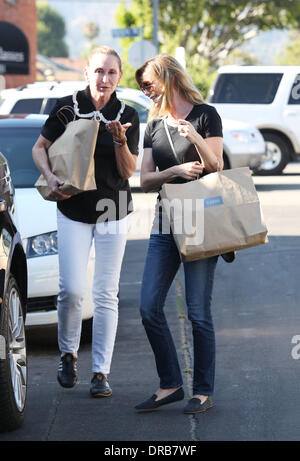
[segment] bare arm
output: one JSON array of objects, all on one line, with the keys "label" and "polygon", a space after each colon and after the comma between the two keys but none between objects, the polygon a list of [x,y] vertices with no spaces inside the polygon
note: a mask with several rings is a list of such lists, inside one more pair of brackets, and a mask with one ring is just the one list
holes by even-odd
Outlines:
[{"label": "bare arm", "polygon": [[113,140],[117,142],[114,143],[114,147],[116,156],[117,168],[120,176],[125,179],[129,179],[132,175],[136,169],[137,156],[132,154],[129,149],[126,140],[126,130],[133,124],[129,123],[123,125],[119,122],[113,121],[106,125],[106,129],[112,134]]},{"label": "bare arm", "polygon": [[62,200],[66,199],[71,196],[64,194],[58,189],[64,183],[60,179],[51,172],[48,155],[48,150],[53,143],[41,135],[40,135],[33,147],[32,151],[33,159],[35,164],[46,180],[51,191],[50,196],[56,200]]},{"label": "bare arm", "polygon": [[142,162],[141,171],[141,186],[144,192],[157,191],[163,184],[171,181],[177,177],[181,177],[188,180],[192,180],[196,179],[201,173],[202,175],[203,167],[198,161],[192,162],[188,162],[180,165],[176,165],[169,168],[165,170],[160,172],[156,171],[156,167],[152,155],[152,148],[145,148]]},{"label": "bare arm", "polygon": [[115,144],[114,143],[116,157],[117,167],[120,176],[124,179],[129,179],[135,171],[136,169],[137,155],[132,154],[129,149],[127,145],[119,146]]}]

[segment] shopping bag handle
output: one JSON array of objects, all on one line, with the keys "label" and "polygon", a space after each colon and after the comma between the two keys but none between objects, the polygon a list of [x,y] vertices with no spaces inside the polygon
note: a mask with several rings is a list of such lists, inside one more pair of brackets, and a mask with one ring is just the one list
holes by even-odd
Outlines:
[{"label": "shopping bag handle", "polygon": [[60,122],[66,127],[69,122],[67,115],[62,111],[65,110],[73,115],[73,120],[70,121],[75,121],[76,117],[76,115],[72,106],[62,106],[56,113],[56,115]]}]

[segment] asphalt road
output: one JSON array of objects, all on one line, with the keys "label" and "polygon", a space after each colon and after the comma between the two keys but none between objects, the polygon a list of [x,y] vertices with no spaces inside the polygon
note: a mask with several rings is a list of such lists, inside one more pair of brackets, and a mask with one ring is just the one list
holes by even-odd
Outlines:
[{"label": "asphalt road", "polygon": [[[300,163],[289,164],[281,177],[254,177],[269,233],[269,244],[238,252],[234,264],[227,264],[220,259],[217,269],[213,297],[213,312],[216,332],[217,352],[216,383],[213,409],[196,417],[183,415],[182,410],[186,402],[179,402],[148,414],[135,414],[134,405],[151,395],[158,387],[154,360],[141,323],[138,311],[140,286],[147,245],[147,236],[150,226],[155,195],[134,194],[135,214],[125,256],[120,283],[120,312],[118,333],[110,378],[113,394],[112,398],[96,400],[89,397],[91,357],[89,340],[82,341],[79,357],[79,384],[72,390],[61,389],[55,380],[58,361],[55,333],[53,329],[33,330],[27,331],[29,355],[29,388],[26,417],[23,427],[16,431],[0,435],[0,441],[104,441],[110,448],[113,442],[130,441],[184,441],[188,442],[215,441],[294,441],[300,439],[300,390],[299,386],[300,366],[300,313],[299,304],[300,294],[299,271],[300,243]],[[190,324],[182,314],[185,308],[183,278],[180,270],[167,298],[166,311],[178,350],[185,382],[186,399],[190,395],[192,356]]]}]

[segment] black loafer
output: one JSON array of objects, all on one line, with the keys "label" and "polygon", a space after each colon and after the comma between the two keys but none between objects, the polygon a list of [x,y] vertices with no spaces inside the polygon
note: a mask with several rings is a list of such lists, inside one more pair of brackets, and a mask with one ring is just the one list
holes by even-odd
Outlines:
[{"label": "black loafer", "polygon": [[202,404],[199,398],[194,398],[190,399],[190,400],[184,409],[184,413],[187,414],[193,414],[200,413],[204,412],[213,406],[212,400],[211,399],[209,395],[208,398]]},{"label": "black loafer", "polygon": [[92,397],[100,398],[104,397],[108,397],[112,395],[112,391],[106,378],[102,373],[94,373],[93,377],[91,381],[92,385],[90,389],[90,393]]},{"label": "black loafer", "polygon": [[135,408],[138,411],[153,411],[160,407],[160,406],[179,401],[184,399],[184,391],[182,387],[166,397],[159,400],[156,400],[157,396],[156,394],[140,404],[136,405]]}]

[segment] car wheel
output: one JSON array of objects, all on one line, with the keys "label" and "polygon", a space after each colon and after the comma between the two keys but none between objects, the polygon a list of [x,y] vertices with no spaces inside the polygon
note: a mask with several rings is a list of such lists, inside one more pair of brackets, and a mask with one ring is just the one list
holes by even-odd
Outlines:
[{"label": "car wheel", "polygon": [[281,174],[283,170],[286,166],[290,160],[289,149],[287,144],[282,137],[278,135],[273,133],[266,132],[262,134],[266,142],[267,148],[267,157],[266,159],[255,172],[258,175],[276,175]]},{"label": "car wheel", "polygon": [[0,312],[0,337],[2,345],[1,349],[0,362],[0,431],[9,431],[18,428],[23,422],[26,404],[27,392],[27,356],[26,351],[25,328],[22,301],[17,283],[14,277],[10,276]]}]

